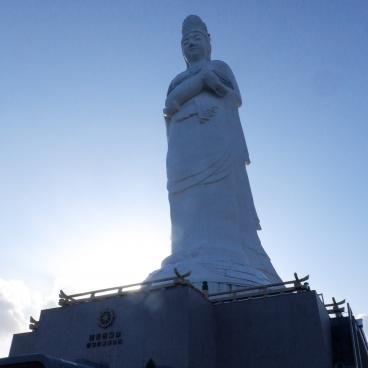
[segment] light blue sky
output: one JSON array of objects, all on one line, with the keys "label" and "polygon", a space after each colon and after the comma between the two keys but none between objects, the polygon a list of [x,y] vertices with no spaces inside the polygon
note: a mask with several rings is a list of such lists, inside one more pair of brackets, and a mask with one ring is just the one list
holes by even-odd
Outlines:
[{"label": "light blue sky", "polygon": [[347,298],[356,314],[368,312],[367,280],[368,134],[368,2],[364,0],[295,0],[211,1],[185,0],[64,1],[2,0],[0,4],[0,206],[0,324],[5,327],[0,333],[0,356],[7,354],[10,333],[26,330],[29,313],[37,315],[39,308],[55,303],[60,286],[68,292],[123,284],[143,279],[169,252],[169,217],[165,178],[166,139],[162,111],[166,90],[171,79],[184,68],[180,47],[181,22],[187,14],[198,14],[205,20],[212,37],[213,58],[226,61],[235,73],[244,101],[240,113],[252,161],[248,171],[258,213],[263,229],[259,235],[282,279],[290,279],[296,270],[300,275],[311,274],[310,284],[327,298]]}]

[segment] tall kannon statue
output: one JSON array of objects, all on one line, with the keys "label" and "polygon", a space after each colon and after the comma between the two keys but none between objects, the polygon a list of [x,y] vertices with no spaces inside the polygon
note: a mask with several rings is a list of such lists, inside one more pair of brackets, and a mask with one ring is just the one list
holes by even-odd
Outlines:
[{"label": "tall kannon statue", "polygon": [[242,103],[240,92],[235,78],[230,68],[225,62],[218,60],[211,60],[211,48],[210,37],[205,24],[198,16],[190,15],[183,21],[181,46],[187,68],[173,79],[168,89],[164,112],[166,124],[168,145],[167,158],[167,188],[170,202],[172,254],[162,262],[162,267],[148,276],[151,280],[173,275],[174,267],[181,272],[192,271],[190,280],[197,285],[207,280],[212,290],[225,290],[227,285],[240,286],[274,283],[280,280],[260,242],[257,232],[261,228],[254,204],[245,165],[250,163],[248,151],[239,117],[238,110]]}]

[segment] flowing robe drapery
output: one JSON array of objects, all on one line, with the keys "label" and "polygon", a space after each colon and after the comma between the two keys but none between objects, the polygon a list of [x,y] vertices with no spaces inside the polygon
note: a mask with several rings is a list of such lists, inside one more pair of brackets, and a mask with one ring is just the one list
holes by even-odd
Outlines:
[{"label": "flowing robe drapery", "polygon": [[[169,196],[172,231],[171,235],[172,247],[172,254],[165,262],[175,265],[182,260],[201,263],[203,267],[209,267],[230,274],[232,270],[226,270],[232,262],[241,265],[231,274],[235,279],[252,280],[257,279],[264,283],[280,281],[258,238],[257,232],[260,228],[259,220],[254,205],[245,165],[249,160],[249,155],[238,113],[238,108],[241,104],[241,98],[238,86],[234,76],[228,65],[221,61],[214,60],[202,65],[215,74],[228,91],[224,96],[220,97],[211,90],[204,88],[200,93],[186,101],[167,123],[168,150],[167,155],[167,187]],[[170,85],[168,95],[188,79],[197,74],[198,70],[189,68],[177,76]]]}]

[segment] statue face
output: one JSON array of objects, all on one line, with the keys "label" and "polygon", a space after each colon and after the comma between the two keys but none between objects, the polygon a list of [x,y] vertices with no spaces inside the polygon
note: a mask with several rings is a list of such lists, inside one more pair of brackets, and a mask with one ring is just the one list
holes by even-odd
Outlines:
[{"label": "statue face", "polygon": [[182,47],[183,54],[185,59],[189,64],[203,59],[208,58],[210,48],[208,38],[200,32],[195,31],[187,34],[183,38],[181,43]]}]

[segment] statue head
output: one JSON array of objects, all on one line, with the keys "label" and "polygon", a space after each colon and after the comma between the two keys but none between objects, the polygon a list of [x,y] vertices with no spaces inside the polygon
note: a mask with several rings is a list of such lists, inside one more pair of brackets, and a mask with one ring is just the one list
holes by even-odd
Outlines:
[{"label": "statue head", "polygon": [[183,55],[187,65],[189,65],[195,62],[205,59],[210,59],[211,50],[210,37],[205,24],[199,16],[194,15],[190,15],[183,20],[182,31],[182,39],[181,43]]}]

